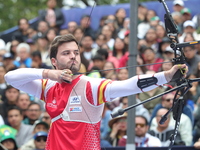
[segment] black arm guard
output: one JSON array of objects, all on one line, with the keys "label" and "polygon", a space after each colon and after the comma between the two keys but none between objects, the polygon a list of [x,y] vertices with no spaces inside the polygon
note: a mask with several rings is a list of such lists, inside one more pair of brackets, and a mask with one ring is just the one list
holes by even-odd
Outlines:
[{"label": "black arm guard", "polygon": [[150,78],[138,79],[137,85],[142,91],[142,89],[150,86],[155,85],[157,84],[158,80],[156,77],[148,77]]}]

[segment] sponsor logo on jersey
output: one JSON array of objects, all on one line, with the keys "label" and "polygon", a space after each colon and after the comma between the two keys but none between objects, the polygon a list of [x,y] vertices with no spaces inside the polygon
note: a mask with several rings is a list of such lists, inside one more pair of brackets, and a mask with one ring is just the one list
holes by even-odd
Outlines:
[{"label": "sponsor logo on jersey", "polygon": [[71,96],[70,99],[70,104],[81,104],[81,96]]},{"label": "sponsor logo on jersey", "polygon": [[82,107],[69,107],[69,112],[82,112]]},{"label": "sponsor logo on jersey", "polygon": [[57,108],[55,97],[52,102],[53,103],[47,103],[47,107],[56,108]]}]

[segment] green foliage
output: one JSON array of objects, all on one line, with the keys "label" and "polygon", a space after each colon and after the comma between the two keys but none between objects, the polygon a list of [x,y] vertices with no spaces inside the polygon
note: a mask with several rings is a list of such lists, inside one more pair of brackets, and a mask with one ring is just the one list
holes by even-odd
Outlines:
[{"label": "green foliage", "polygon": [[[16,26],[19,19],[23,17],[24,17],[30,20],[38,16],[38,12],[41,8],[42,9],[46,8],[46,1],[48,0],[0,0],[0,32],[1,32],[12,27]],[[113,4],[117,1],[115,0],[96,0],[96,4],[99,5],[106,5]],[[131,1],[129,0],[118,0],[118,3],[128,3]],[[64,0],[57,0],[57,4],[61,9],[62,5],[62,1]],[[141,2],[152,1],[154,0],[138,0],[138,2]],[[83,0],[81,1],[87,5],[88,5],[87,0]],[[78,0],[74,0],[76,1]]]},{"label": "green foliage", "polygon": [[40,9],[44,9],[46,6],[46,0],[0,0],[0,32],[10,28],[17,25],[18,20],[23,17],[24,17],[30,20],[31,19],[36,18],[34,17],[38,16],[38,12]]}]

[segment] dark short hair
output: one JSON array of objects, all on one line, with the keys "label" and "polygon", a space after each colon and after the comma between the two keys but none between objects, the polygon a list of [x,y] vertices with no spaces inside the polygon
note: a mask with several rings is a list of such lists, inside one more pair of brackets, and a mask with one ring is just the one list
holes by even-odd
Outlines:
[{"label": "dark short hair", "polygon": [[42,59],[41,52],[37,50],[37,51],[32,52],[31,55],[33,57],[40,57],[38,58]]},{"label": "dark short hair", "polygon": [[58,47],[64,43],[72,42],[73,41],[79,46],[77,41],[73,35],[71,34],[66,34],[68,35],[56,36],[50,46],[50,59],[52,58],[56,58],[57,53],[58,51]]},{"label": "dark short hair", "polygon": [[97,52],[98,54],[103,56],[105,59],[106,61],[108,59],[108,55],[109,55],[106,49],[101,49],[97,50]]},{"label": "dark short hair", "polygon": [[14,87],[10,85],[8,85],[5,90],[6,91],[13,88],[17,90],[18,91],[20,90],[18,89],[17,89]]},{"label": "dark short hair", "polygon": [[28,105],[28,109],[33,105],[38,105],[41,111],[41,107],[38,103],[34,102],[32,102]]},{"label": "dark short hair", "polygon": [[14,110],[20,111],[19,112],[21,116],[23,114],[21,109],[20,108],[16,106],[13,106],[9,108],[7,112],[8,115],[9,111]]},{"label": "dark short hair", "polygon": [[135,119],[137,117],[143,118],[145,120],[145,124],[148,125],[149,124],[147,118],[145,116],[141,115],[136,115]]}]

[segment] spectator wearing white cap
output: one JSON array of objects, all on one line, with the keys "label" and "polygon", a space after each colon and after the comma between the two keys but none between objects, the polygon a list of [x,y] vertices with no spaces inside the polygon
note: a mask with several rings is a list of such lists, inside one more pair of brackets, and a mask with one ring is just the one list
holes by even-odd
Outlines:
[{"label": "spectator wearing white cap", "polygon": [[184,8],[184,4],[183,0],[174,0],[173,3],[173,9],[176,13],[176,11],[179,12]]},{"label": "spectator wearing white cap", "polygon": [[184,39],[187,33],[191,33],[193,36],[195,40],[200,40],[200,34],[197,33],[194,22],[190,20],[188,20],[184,22],[183,25],[183,32],[182,36],[179,37],[179,42],[184,42]]}]

